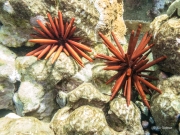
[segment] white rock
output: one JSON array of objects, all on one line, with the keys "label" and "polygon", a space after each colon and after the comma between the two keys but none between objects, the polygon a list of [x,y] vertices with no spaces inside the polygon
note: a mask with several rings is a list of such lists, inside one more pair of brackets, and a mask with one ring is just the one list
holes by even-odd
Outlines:
[{"label": "white rock", "polygon": [[22,118],[20,116],[14,113],[10,113],[5,116],[5,117],[17,119],[18,118]]},{"label": "white rock", "polygon": [[14,83],[21,78],[20,77],[20,76],[17,71],[15,67],[15,61],[16,57],[17,57],[15,53],[14,53],[6,47],[4,47],[4,46],[0,44],[0,57],[1,55],[0,60],[0,80],[7,80],[12,83]]},{"label": "white rock", "polygon": [[46,90],[39,84],[35,82],[27,81],[22,81],[17,93],[16,97],[13,98],[17,100],[14,100],[17,110],[18,115],[23,116],[27,116],[25,115],[31,114],[31,116],[33,116],[44,121],[50,121],[51,117],[52,117],[53,113],[57,108],[57,106],[55,102],[54,103],[54,98],[55,96],[52,90]]}]

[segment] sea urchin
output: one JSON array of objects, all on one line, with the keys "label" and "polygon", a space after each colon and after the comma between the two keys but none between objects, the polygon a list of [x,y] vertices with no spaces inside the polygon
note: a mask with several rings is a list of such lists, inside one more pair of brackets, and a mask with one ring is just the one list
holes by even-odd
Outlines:
[{"label": "sea urchin", "polygon": [[85,45],[83,45],[83,44],[76,42],[80,40],[80,38],[73,35],[76,29],[75,25],[74,27],[73,24],[75,19],[73,17],[69,23],[67,22],[65,23],[64,24],[62,15],[60,11],[58,11],[58,18],[55,17],[54,20],[49,13],[47,15],[49,20],[49,24],[48,21],[45,26],[40,20],[37,20],[37,22],[41,29],[34,27],[33,28],[36,32],[36,34],[32,34],[32,36],[36,39],[30,39],[29,42],[39,43],[41,46],[25,55],[28,56],[32,55],[36,56],[39,59],[46,55],[45,59],[47,59],[55,52],[56,52],[53,58],[52,63],[54,63],[57,59],[62,51],[64,51],[69,57],[69,53],[82,67],[84,66],[80,56],[84,57],[88,60],[92,62],[93,60],[87,55],[82,51],[91,51],[91,49]]},{"label": "sea urchin", "polygon": [[149,82],[147,81],[150,80],[157,80],[158,78],[151,76],[147,75],[147,73],[152,71],[147,70],[149,67],[167,58],[165,57],[167,56],[163,56],[154,60],[153,61],[148,63],[148,61],[147,57],[151,51],[150,52],[150,48],[155,44],[147,45],[150,40],[152,36],[151,34],[147,33],[144,35],[141,41],[137,47],[136,46],[141,29],[141,24],[140,24],[135,34],[133,30],[131,33],[130,38],[128,46],[127,53],[125,53],[113,32],[111,33],[114,40],[118,48],[118,49],[101,33],[99,31],[99,36],[103,39],[104,43],[107,47],[114,55],[115,56],[109,56],[102,54],[97,54],[96,57],[102,59],[106,60],[105,64],[106,62],[107,67],[104,68],[104,70],[116,70],[118,74],[116,74],[109,79],[106,83],[107,84],[108,84],[116,79],[115,84],[112,89],[112,94],[110,99],[112,100],[120,89],[122,88],[123,92],[123,94],[126,98],[127,105],[129,106],[131,98],[131,90],[134,85],[136,89],[140,95],[145,105],[149,108],[150,108],[150,106],[146,98],[145,92],[149,92],[150,91],[146,88],[149,88],[158,92],[159,93],[161,93],[161,90],[160,90]]}]

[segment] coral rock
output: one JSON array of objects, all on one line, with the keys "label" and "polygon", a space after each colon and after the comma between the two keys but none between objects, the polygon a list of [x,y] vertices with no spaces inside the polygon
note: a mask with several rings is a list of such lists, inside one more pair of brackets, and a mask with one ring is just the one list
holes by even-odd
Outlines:
[{"label": "coral rock", "polygon": [[86,105],[87,106],[82,106],[73,111],[70,110],[70,108],[66,107],[63,108],[58,111],[53,118],[50,124],[50,126],[55,133],[57,135],[64,135],[77,134],[90,135],[94,134],[103,135],[124,135],[129,134],[127,135],[132,135],[134,134],[126,131],[118,132],[117,132],[113,130],[113,129],[109,127],[106,121],[104,114],[102,110],[98,108]]},{"label": "coral rock", "polygon": [[5,109],[14,110],[14,108],[12,100],[14,93],[15,88],[14,84],[10,83],[7,81],[0,81],[0,109]]},{"label": "coral rock", "polygon": [[121,131],[126,127],[128,127],[128,130],[132,132],[135,135],[143,134],[144,132],[142,128],[140,118],[141,120],[141,113],[138,107],[131,102],[129,106],[127,106],[126,101],[126,99],[122,97],[117,97],[119,98],[116,98],[110,102],[110,109],[108,113],[110,118],[108,119],[111,126],[112,127],[117,131]]},{"label": "coral rock", "polygon": [[12,83],[14,83],[18,80],[20,80],[20,73],[19,75],[15,67],[15,61],[16,57],[17,57],[15,53],[14,53],[9,49],[1,44],[0,45],[0,80],[6,80]]},{"label": "coral rock", "polygon": [[50,129],[48,124],[46,123],[44,123],[35,118],[31,117],[15,118],[3,117],[5,118],[0,118],[0,134],[3,135],[23,135],[27,134],[40,135],[54,135],[53,131]]},{"label": "coral rock", "polygon": [[164,61],[159,63],[159,64],[164,71],[169,72],[173,74],[180,74],[180,60],[179,62],[180,57],[179,53],[180,47],[180,39],[179,35],[180,27],[180,19],[178,18],[171,18],[169,19],[167,15],[163,15],[159,16],[152,22],[150,27],[153,33],[154,37],[154,43],[155,45],[152,49],[153,54],[154,58],[158,58],[159,56],[166,55],[167,57],[168,58]]},{"label": "coral rock", "polygon": [[44,121],[50,121],[51,118],[53,114],[53,111],[57,110],[57,107],[55,101],[54,103],[54,98],[55,96],[52,90],[45,91],[47,90],[43,89],[42,85],[39,84],[35,82],[27,81],[25,81],[21,82],[21,83],[17,93],[16,92],[13,98],[14,98],[14,102],[16,107],[16,111],[18,115],[23,116],[31,116],[35,117]]},{"label": "coral rock", "polygon": [[160,129],[162,134],[166,135],[170,134],[174,135],[178,135],[178,129],[176,128],[179,117],[180,113],[180,98],[179,94],[180,86],[180,76],[173,76],[169,78],[160,82],[159,81],[158,87],[162,90],[162,94],[160,95],[154,94],[151,100],[152,105],[151,106],[151,111],[152,115],[154,118],[156,123]]},{"label": "coral rock", "polygon": [[108,102],[110,97],[106,95],[105,95],[98,91],[98,89],[97,89],[90,83],[84,83],[82,84],[78,87],[69,93],[68,92],[67,98],[68,104],[74,108],[78,107],[82,105],[92,105],[98,107],[102,107]]},{"label": "coral rock", "polygon": [[16,60],[16,66],[18,70],[19,73],[21,73],[21,81],[20,86],[17,92],[15,93],[14,100],[16,106],[16,110],[19,115],[24,116],[30,115],[35,117],[44,121],[49,121],[55,110],[57,110],[57,106],[55,102],[55,93],[53,90],[55,89],[55,85],[59,82],[64,79],[67,79],[73,76],[77,71],[77,67],[73,60],[69,57],[65,56],[67,55],[63,53],[61,53],[60,57],[59,57],[54,65],[51,64],[51,60],[53,56],[53,54],[47,62],[46,60],[38,61],[37,60],[34,56],[28,57],[18,57]]},{"label": "coral rock", "polygon": [[65,0],[57,1],[59,0],[53,1],[47,1],[42,0],[29,2],[29,0],[9,0],[8,2],[5,0],[1,0],[0,3],[1,7],[0,12],[0,19],[3,25],[0,31],[0,43],[2,42],[3,45],[11,47],[19,47],[25,44],[27,46],[32,46],[34,45],[26,42],[29,38],[29,34],[33,32],[30,24],[35,25],[36,18],[40,19],[45,20],[47,11],[54,14],[51,16],[56,16],[58,8],[63,13],[63,17],[67,20],[72,17],[76,18],[75,23],[78,29],[82,29],[77,35],[84,38],[83,42],[89,45],[93,45],[97,38],[96,32],[102,29],[109,35],[112,29],[119,37],[118,38],[121,42],[125,42],[124,36],[126,32],[126,27],[124,23],[123,16],[123,0],[114,1],[102,0],[90,0],[92,1],[86,0],[82,1],[76,0],[71,0],[69,1]]}]

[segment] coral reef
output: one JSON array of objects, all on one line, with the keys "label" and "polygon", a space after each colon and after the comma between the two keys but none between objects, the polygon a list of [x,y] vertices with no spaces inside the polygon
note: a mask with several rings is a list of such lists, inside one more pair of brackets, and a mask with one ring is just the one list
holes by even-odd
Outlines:
[{"label": "coral reef", "polygon": [[[104,63],[100,60],[96,59],[92,64],[82,56],[82,61],[84,64],[84,68],[80,68],[71,57],[69,57],[62,51],[53,65],[51,62],[56,53],[54,53],[46,60],[38,60],[33,56],[23,56],[34,49],[39,46],[27,41],[30,37],[29,33],[33,33],[32,27],[39,27],[37,19],[46,25],[47,21],[46,13],[50,13],[54,17],[58,16],[58,9],[62,12],[64,22],[68,22],[72,18],[76,18],[74,24],[78,28],[74,35],[81,38],[81,43],[91,47],[92,52],[88,54],[91,58],[98,53],[102,53],[108,56],[112,54],[101,42],[98,32],[100,31],[109,39],[114,43],[110,36],[112,30],[117,37],[116,42],[122,43],[122,48],[127,51],[126,40],[124,36],[126,32],[126,28],[123,17],[124,9],[123,0],[60,0],[41,0],[37,1],[23,0],[0,0],[0,7],[0,70],[0,109],[6,109],[20,115],[2,116],[2,110],[0,110],[0,126],[0,134],[6,135],[23,134],[61,135],[78,134],[89,135],[94,134],[135,135],[144,134],[144,128],[151,124],[142,119],[142,114],[149,118],[148,109],[143,104],[141,100],[135,95],[136,99],[130,102],[129,107],[127,107],[126,99],[119,94],[114,99],[110,100],[111,90],[113,83],[107,87],[105,83],[109,77],[117,73],[116,71],[103,71]],[[141,9],[143,4],[147,7],[151,7],[150,2],[139,0],[135,1],[129,0],[129,2],[138,2],[133,8]],[[135,24],[140,21],[129,21],[128,26],[129,30],[136,29]],[[145,12],[139,13],[142,11],[132,13],[131,11],[132,16],[136,16],[142,18],[142,14],[148,14]],[[148,22],[141,23],[145,28],[142,32],[149,31]],[[159,33],[156,30],[154,37]],[[149,129],[145,133],[151,132]],[[162,22],[157,23],[160,26]],[[176,39],[179,43],[179,38]]]}]

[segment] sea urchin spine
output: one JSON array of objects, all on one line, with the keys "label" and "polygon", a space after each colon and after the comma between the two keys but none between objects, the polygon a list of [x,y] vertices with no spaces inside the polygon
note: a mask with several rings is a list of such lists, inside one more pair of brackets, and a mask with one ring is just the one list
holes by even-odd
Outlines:
[{"label": "sea urchin spine", "polygon": [[136,89],[140,95],[145,105],[149,108],[150,108],[150,106],[146,98],[145,92],[149,92],[148,88],[154,90],[161,94],[161,91],[159,89],[149,82],[146,80],[157,80],[158,78],[144,74],[142,73],[145,73],[150,72],[146,69],[157,63],[166,59],[166,56],[163,56],[154,60],[153,61],[148,63],[149,60],[147,58],[151,51],[150,50],[154,45],[155,44],[147,45],[150,40],[152,36],[151,34],[147,33],[144,35],[141,41],[137,47],[136,46],[140,33],[142,25],[140,24],[137,29],[136,34],[133,30],[131,33],[127,51],[126,54],[123,50],[114,33],[113,32],[111,33],[114,40],[117,46],[117,48],[101,33],[99,31],[99,36],[103,39],[104,43],[107,47],[114,55],[115,56],[109,56],[102,54],[98,54],[97,53],[96,58],[104,59],[107,66],[103,69],[106,70],[116,70],[118,74],[116,74],[109,79],[106,83],[107,84],[108,84],[113,81],[115,81],[115,83],[112,89],[112,94],[110,100],[112,100],[121,88],[123,90],[123,94],[126,98],[127,105],[129,106],[131,98],[131,92],[134,85]]},{"label": "sea urchin spine", "polygon": [[88,55],[83,52],[86,51],[91,52],[91,49],[85,45],[77,42],[81,39],[78,37],[76,37],[73,35],[76,29],[77,28],[73,25],[75,20],[73,17],[69,23],[68,22],[64,23],[63,20],[63,18],[61,13],[59,10],[58,14],[58,18],[52,18],[50,14],[49,13],[47,14],[49,21],[45,25],[39,20],[37,20],[37,22],[41,29],[34,27],[33,28],[36,32],[36,34],[32,34],[33,37],[37,39],[30,39],[29,42],[38,43],[41,45],[40,47],[32,51],[25,55],[28,56],[33,55],[38,57],[38,59],[40,59],[44,56],[46,55],[45,59],[48,59],[55,51],[55,54],[52,60],[52,63],[54,63],[57,59],[62,51],[64,51],[67,56],[71,55],[83,68],[84,66],[84,65],[80,57],[80,56],[85,58],[91,62],[93,61]]}]

